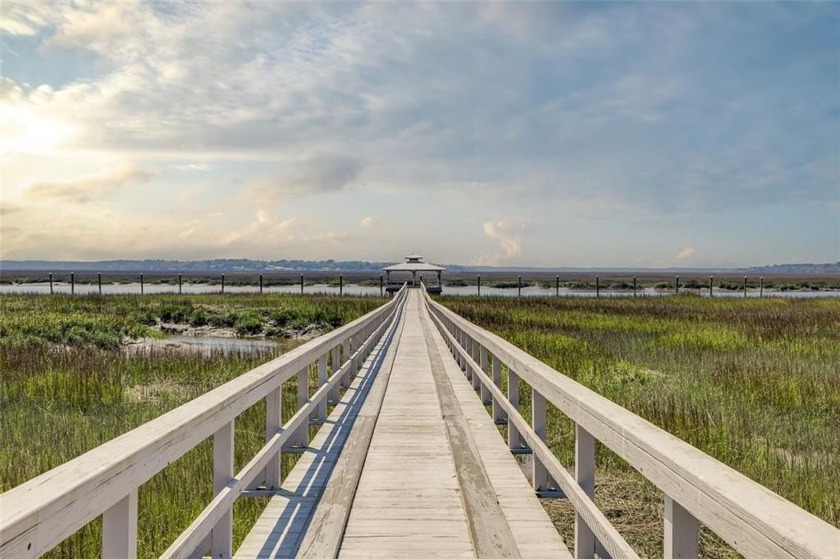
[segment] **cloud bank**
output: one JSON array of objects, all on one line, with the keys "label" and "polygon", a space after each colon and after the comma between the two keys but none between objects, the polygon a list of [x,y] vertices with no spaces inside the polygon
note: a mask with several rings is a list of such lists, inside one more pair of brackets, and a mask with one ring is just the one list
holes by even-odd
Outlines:
[{"label": "cloud bank", "polygon": [[[254,211],[269,210],[276,220],[309,219],[312,238],[349,235],[367,215],[389,216],[389,223],[407,224],[374,241],[372,259],[390,259],[404,252],[398,246],[428,244],[423,250],[439,261],[469,260],[489,240],[500,247],[487,258],[525,264],[567,263],[617,265],[624,259],[666,265],[714,221],[720,245],[735,235],[747,244],[722,250],[721,259],[747,262],[751,258],[838,260],[835,208],[840,197],[840,70],[836,62],[840,8],[835,4],[617,4],[538,3],[420,4],[164,3],[135,0],[113,3],[5,1],[2,19],[4,76],[0,89],[4,198],[24,210],[8,217],[11,225],[25,230],[34,203],[43,220],[59,212],[59,203],[86,204],[106,196],[122,219],[152,226],[174,198],[182,196],[185,222],[203,221],[203,213],[224,212],[229,230],[213,231],[215,244],[254,222]],[[522,234],[486,217],[517,215],[547,234],[522,245]],[[152,177],[100,173],[129,160]],[[762,230],[769,222],[800,232],[793,238]],[[170,246],[139,243],[150,256],[165,255]],[[663,223],[678,224],[665,243],[656,235]],[[589,233],[577,246],[563,243],[582,227]],[[149,198],[140,200],[127,186],[141,183]],[[444,215],[451,218],[444,227],[421,229]],[[355,257],[325,249],[312,257]],[[35,258],[43,246],[33,241],[26,245]],[[771,242],[782,252],[765,250],[760,243]]]}]

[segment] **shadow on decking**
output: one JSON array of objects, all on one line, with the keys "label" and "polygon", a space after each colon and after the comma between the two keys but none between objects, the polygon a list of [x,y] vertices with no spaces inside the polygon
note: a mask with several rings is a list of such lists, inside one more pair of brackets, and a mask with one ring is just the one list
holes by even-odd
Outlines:
[{"label": "shadow on decking", "polygon": [[[403,311],[395,316],[391,329],[357,387],[349,387],[342,398],[346,397],[348,392],[354,392],[347,401],[338,403],[336,407],[345,406],[338,417],[329,417],[322,427],[331,426],[330,432],[316,448],[308,446],[287,479],[300,477],[295,490],[282,488],[274,494],[287,500],[256,557],[294,557],[308,528],[325,486],[331,475],[335,464],[350,433],[360,410],[384,362],[385,357],[397,333],[397,327]],[[267,514],[273,503],[269,504],[263,514]],[[300,467],[306,468],[302,475],[298,473]]]}]

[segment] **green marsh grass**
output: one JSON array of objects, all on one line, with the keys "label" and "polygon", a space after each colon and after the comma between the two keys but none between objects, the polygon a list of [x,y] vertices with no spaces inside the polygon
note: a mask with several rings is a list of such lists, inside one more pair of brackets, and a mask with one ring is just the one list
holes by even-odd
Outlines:
[{"label": "green marsh grass", "polygon": [[[207,354],[166,352],[126,353],[119,347],[125,337],[162,336],[153,326],[163,320],[178,322],[219,320],[247,333],[281,331],[283,326],[306,327],[314,324],[321,332],[347,323],[382,304],[385,299],[350,297],[232,294],[223,295],[136,295],[93,296],[0,295],[0,492],[8,490],[158,416],[300,344],[302,339],[281,339],[279,347],[255,353],[217,352]],[[212,442],[208,439],[159,473],[139,489],[139,557],[158,557],[212,499]],[[235,466],[238,471],[264,443],[264,402],[260,402],[236,419]],[[59,558],[98,557],[101,553],[101,521],[96,519],[46,556]],[[249,497],[235,504],[234,545],[240,543],[268,501]],[[283,399],[284,422],[296,411],[296,377],[284,384]],[[284,475],[293,467],[296,455],[283,455]],[[316,390],[317,372],[311,368],[310,391]]]},{"label": "green marsh grass", "polygon": [[[840,456],[840,299],[709,299],[692,296],[640,298],[441,298],[441,302],[457,313],[504,338],[568,376],[697,447],[833,525],[840,527],[840,487],[837,483]],[[645,556],[661,556],[661,495],[613,453],[598,445],[598,500],[628,540]],[[549,442],[563,464],[573,465],[573,424],[549,405]],[[735,553],[704,531],[702,549],[705,556],[729,556]],[[558,526],[572,540],[569,510],[558,504]],[[529,392],[523,391],[522,402],[528,402]]]}]

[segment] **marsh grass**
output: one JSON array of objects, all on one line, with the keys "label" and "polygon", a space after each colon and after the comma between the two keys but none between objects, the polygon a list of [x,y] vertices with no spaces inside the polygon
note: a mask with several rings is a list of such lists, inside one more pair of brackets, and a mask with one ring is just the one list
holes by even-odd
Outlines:
[{"label": "marsh grass", "polygon": [[[148,326],[162,320],[189,320],[198,311],[205,312],[205,319],[223,316],[237,324],[275,325],[279,313],[288,324],[314,324],[326,330],[350,321],[380,305],[383,299],[249,294],[220,296],[212,295],[82,296],[0,295],[0,491],[6,491],[179,406],[300,344],[302,340],[285,340],[276,348],[257,353],[217,352],[208,354],[163,352],[125,353],[118,348],[123,336],[161,335]],[[212,441],[208,439],[160,472],[139,489],[139,557],[158,557],[212,499]],[[264,443],[264,402],[260,402],[236,418],[235,469],[243,467]],[[46,556],[63,558],[98,557],[101,553],[101,522],[97,518]],[[268,500],[247,498],[236,503],[234,520],[234,545],[239,545]],[[296,376],[283,385],[283,410],[284,422],[296,411]],[[297,455],[283,455],[284,476],[294,466]],[[317,388],[317,371],[310,367],[310,393]]]},{"label": "marsh grass", "polygon": [[[835,526],[840,526],[840,485],[836,484],[840,463],[840,299],[771,299],[733,300],[680,296],[665,298],[614,299],[540,298],[441,298],[441,302],[464,317],[496,333],[570,377],[695,446]],[[647,557],[661,554],[661,495],[619,458],[599,443],[597,452],[599,485],[596,495],[619,521],[617,525],[631,543]],[[563,464],[572,466],[574,453],[573,425],[563,414],[549,405],[549,444]],[[728,556],[735,553],[706,531],[701,539],[704,556]],[[528,418],[530,392],[521,384],[523,415]],[[557,526],[568,532],[571,518],[566,510]],[[566,504],[549,504],[562,513]]]}]

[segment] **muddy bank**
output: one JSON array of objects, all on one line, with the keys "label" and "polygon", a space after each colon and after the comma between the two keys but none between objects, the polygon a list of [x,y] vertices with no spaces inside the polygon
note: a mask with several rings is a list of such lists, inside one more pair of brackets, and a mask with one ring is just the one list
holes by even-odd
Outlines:
[{"label": "muddy bank", "polygon": [[207,355],[215,353],[253,355],[270,353],[285,349],[285,345],[273,340],[257,339],[247,339],[228,337],[173,336],[165,339],[143,338],[126,340],[123,346],[123,350],[126,354],[163,353],[197,353]]},{"label": "muddy bank", "polygon": [[299,329],[288,327],[274,329],[265,333],[270,336],[241,336],[234,327],[219,327],[207,325],[195,326],[178,323],[160,323],[153,328],[167,335],[167,338],[127,338],[123,340],[123,350],[129,354],[156,352],[192,352],[206,354],[217,352],[225,353],[258,354],[271,352],[280,349],[286,349],[322,335],[324,331],[315,324]]},{"label": "muddy bank", "polygon": [[325,333],[324,329],[315,323],[301,328],[297,328],[289,326],[277,327],[265,327],[261,336],[242,336],[236,327],[216,326],[208,325],[194,326],[184,323],[176,323],[160,322],[151,328],[166,334],[176,336],[251,339],[279,338],[283,339],[308,340],[315,338]]}]

